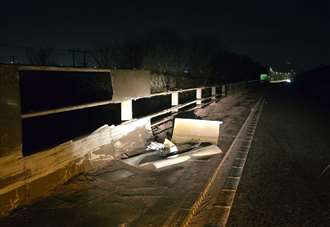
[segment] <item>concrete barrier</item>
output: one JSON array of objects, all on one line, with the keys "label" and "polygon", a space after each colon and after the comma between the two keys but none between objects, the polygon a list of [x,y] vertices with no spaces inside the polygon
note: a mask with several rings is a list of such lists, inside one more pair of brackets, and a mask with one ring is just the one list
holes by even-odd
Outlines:
[{"label": "concrete barrier", "polygon": [[136,150],[143,149],[147,141],[151,139],[152,135],[151,127],[149,119],[144,118],[117,126],[104,126],[93,133],[83,138],[66,142],[53,148],[24,157],[20,155],[16,157],[10,156],[0,158],[0,164],[1,168],[0,175],[0,215],[4,215],[10,211],[20,206],[31,202],[41,197],[48,195],[56,186],[65,182],[74,176],[82,172],[105,165],[110,160],[119,158],[124,154],[129,155],[133,155]]},{"label": "concrete barrier", "polygon": [[[155,94],[151,93],[150,73],[142,70],[121,70],[74,68],[0,65],[0,72],[0,131],[0,215],[4,215],[10,211],[22,205],[27,204],[49,194],[55,187],[82,172],[104,165],[107,161],[135,154],[143,149],[147,141],[153,137],[152,127],[174,119],[175,115],[182,110],[199,108],[215,101],[229,92],[234,92],[232,86],[220,86],[191,88],[182,90],[168,91]],[[34,111],[23,112],[21,106],[21,92],[20,75],[22,71],[30,71],[45,72],[46,77],[48,72],[66,72],[83,73],[87,76],[91,73],[102,73],[106,76],[111,75],[112,88],[94,87],[96,92],[108,90],[114,93],[111,99],[94,101],[87,103],[79,103],[68,106],[61,106],[51,109],[38,109]],[[119,105],[121,108],[119,116],[121,123],[109,126],[104,124],[93,132],[83,136],[71,138],[60,144],[34,153],[24,153],[22,146],[22,135],[29,132],[22,129],[24,124],[31,119],[36,119],[57,117],[61,120],[61,114],[76,112],[79,116],[80,110],[87,110],[108,105]],[[170,108],[162,110],[139,119],[133,119],[132,100],[154,97],[170,95],[171,99]],[[194,93],[194,99],[182,104],[179,100],[179,95],[186,92]],[[210,90],[210,97],[203,97],[203,90]],[[161,119],[151,124],[151,120],[156,118]],[[79,92],[78,85],[73,92]],[[47,130],[41,133],[47,135]],[[48,98],[40,95],[44,99]],[[130,89],[133,85],[134,89]],[[91,121],[94,119],[86,119]]]}]

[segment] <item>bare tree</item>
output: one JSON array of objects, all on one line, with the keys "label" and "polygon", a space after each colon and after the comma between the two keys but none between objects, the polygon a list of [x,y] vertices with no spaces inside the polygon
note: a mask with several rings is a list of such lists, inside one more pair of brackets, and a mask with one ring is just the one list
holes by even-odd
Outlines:
[{"label": "bare tree", "polygon": [[27,58],[30,64],[37,65],[55,65],[56,63],[54,56],[54,49],[52,48],[26,48],[25,51],[26,58]]},{"label": "bare tree", "polygon": [[96,63],[98,67],[103,67],[118,68],[122,67],[123,55],[125,55],[122,43],[118,41],[111,41],[102,47],[100,47],[96,48],[90,51],[89,54],[95,62]]},{"label": "bare tree", "polygon": [[96,63],[98,67],[114,67],[115,63],[113,60],[113,52],[112,48],[106,47],[105,48],[101,48],[94,50],[90,51],[90,55]]}]

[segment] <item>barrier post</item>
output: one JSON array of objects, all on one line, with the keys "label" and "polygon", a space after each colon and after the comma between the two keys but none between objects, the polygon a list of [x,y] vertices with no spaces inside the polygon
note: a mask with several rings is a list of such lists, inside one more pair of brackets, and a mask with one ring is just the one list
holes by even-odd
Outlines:
[{"label": "barrier post", "polygon": [[212,89],[211,92],[212,99],[216,99],[216,87],[215,86],[210,89]]},{"label": "barrier post", "polygon": [[226,95],[226,85],[222,85],[222,97],[225,97]]},{"label": "barrier post", "polygon": [[[174,106],[178,106],[179,104],[179,93],[176,91],[177,92],[173,92],[171,95],[171,103],[172,107]],[[178,108],[177,108],[173,111],[171,112],[178,112]]]},{"label": "barrier post", "polygon": [[197,102],[196,103],[197,105],[201,105],[202,103],[202,88],[197,88],[196,91],[196,98]]},{"label": "barrier post", "polygon": [[121,103],[121,120],[123,121],[127,121],[132,119],[133,118],[132,105],[132,100],[127,100],[122,102]]}]

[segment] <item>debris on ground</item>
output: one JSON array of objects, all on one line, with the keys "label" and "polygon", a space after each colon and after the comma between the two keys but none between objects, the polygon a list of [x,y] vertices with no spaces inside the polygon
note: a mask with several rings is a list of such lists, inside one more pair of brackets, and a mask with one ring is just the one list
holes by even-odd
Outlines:
[{"label": "debris on ground", "polygon": [[147,144],[146,150],[149,151],[159,151],[165,148],[164,144],[162,143],[157,142],[153,141],[152,140],[148,146]]},{"label": "debris on ground", "polygon": [[[157,151],[159,156],[158,159],[154,159],[153,161],[157,161],[161,160],[164,161],[159,164],[161,166],[165,166],[169,165],[173,163],[177,163],[178,160],[174,161],[163,160],[169,158],[178,158],[180,154],[191,151],[192,152],[200,148],[209,146],[213,144],[217,144],[219,140],[219,136],[220,126],[223,123],[220,121],[215,121],[195,119],[180,118],[176,118],[174,123],[172,140],[165,138],[163,143],[152,141],[149,144],[146,148],[146,151]],[[190,159],[190,156],[184,157],[181,154],[180,159],[182,162]]]},{"label": "debris on ground", "polygon": [[194,148],[188,152],[178,154],[174,155],[168,156],[164,159],[156,160],[151,162],[147,162],[140,165],[138,166],[146,169],[159,169],[167,167],[185,162],[191,159],[197,159],[210,157],[218,154],[222,154],[223,153],[221,149],[218,146],[214,145],[209,145],[207,146]]},{"label": "debris on ground", "polygon": [[[164,150],[165,152],[160,154],[162,155],[160,156],[163,156],[174,155],[178,153],[178,149],[176,145],[172,142],[169,139],[165,138],[164,145],[165,149]],[[166,152],[167,150],[169,152]]]},{"label": "debris on ground", "polygon": [[219,140],[220,126],[223,122],[221,121],[206,120],[192,119],[176,118],[174,123],[172,141],[177,144],[207,142],[214,144],[217,144]]}]

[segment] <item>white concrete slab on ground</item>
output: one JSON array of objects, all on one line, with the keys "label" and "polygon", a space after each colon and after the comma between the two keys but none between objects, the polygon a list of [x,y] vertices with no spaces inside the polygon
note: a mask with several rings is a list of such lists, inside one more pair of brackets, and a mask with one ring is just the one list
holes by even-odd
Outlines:
[{"label": "white concrete slab on ground", "polygon": [[176,118],[174,124],[173,130],[172,141],[176,144],[189,143],[204,142],[208,142],[213,144],[217,144],[219,140],[220,128],[222,121],[201,120],[197,119],[190,119]]},{"label": "white concrete slab on ground", "polygon": [[165,159],[152,162],[150,162],[144,163],[139,166],[140,167],[148,169],[160,169],[166,167],[167,167],[185,162],[193,158],[198,158],[216,155],[222,153],[221,149],[218,146],[214,145],[209,145],[211,146],[201,147],[203,148],[198,148],[189,152],[173,156],[170,156]]}]

